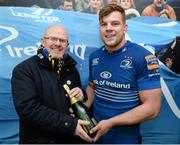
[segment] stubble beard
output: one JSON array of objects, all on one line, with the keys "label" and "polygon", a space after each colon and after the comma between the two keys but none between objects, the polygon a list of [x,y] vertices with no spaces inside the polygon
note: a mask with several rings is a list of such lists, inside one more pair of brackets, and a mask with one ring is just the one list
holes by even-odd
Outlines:
[{"label": "stubble beard", "polygon": [[103,41],[105,45],[105,46],[108,50],[112,50],[116,49],[114,50],[118,49],[118,47],[123,41],[123,35],[120,39],[116,39],[115,42],[114,42],[111,44],[106,43],[106,42],[103,38]]}]

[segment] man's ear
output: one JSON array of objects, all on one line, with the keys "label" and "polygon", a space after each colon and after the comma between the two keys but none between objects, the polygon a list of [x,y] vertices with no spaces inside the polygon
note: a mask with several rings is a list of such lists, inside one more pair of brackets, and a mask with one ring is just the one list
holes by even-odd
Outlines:
[{"label": "man's ear", "polygon": [[124,29],[124,35],[128,30],[128,26],[129,25],[125,24]]}]

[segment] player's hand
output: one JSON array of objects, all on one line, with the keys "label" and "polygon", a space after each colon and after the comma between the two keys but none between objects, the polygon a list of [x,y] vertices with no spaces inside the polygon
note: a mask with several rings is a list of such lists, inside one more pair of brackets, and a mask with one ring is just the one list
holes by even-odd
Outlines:
[{"label": "player's hand", "polygon": [[107,120],[103,120],[101,121],[92,129],[91,129],[90,133],[95,133],[96,134],[94,138],[93,136],[93,142],[95,142],[103,135],[109,131],[112,127],[111,123]]}]

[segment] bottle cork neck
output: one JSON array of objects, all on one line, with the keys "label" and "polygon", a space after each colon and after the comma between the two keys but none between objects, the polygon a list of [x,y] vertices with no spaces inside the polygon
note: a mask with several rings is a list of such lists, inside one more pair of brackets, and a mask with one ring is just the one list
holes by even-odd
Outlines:
[{"label": "bottle cork neck", "polygon": [[79,101],[77,98],[73,97],[69,97],[70,99],[71,106],[73,104],[74,104]]}]

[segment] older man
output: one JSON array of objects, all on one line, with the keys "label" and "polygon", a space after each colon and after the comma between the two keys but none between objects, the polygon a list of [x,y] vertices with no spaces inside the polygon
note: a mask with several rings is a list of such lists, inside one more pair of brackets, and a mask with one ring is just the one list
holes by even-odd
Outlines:
[{"label": "older man", "polygon": [[91,142],[91,140],[81,127],[81,125],[87,125],[88,122],[80,120],[76,118],[71,116],[69,110],[70,105],[69,100],[64,91],[63,86],[64,84],[68,84],[71,88],[70,95],[75,96],[81,100],[83,99],[83,93],[81,89],[80,77],[78,72],[75,66],[76,62],[67,54],[68,40],[68,34],[65,28],[61,26],[57,25],[53,25],[48,27],[43,37],[41,46],[38,51],[38,54],[24,61],[16,66],[13,71],[12,80],[12,90],[13,98],[16,110],[19,116],[20,122],[20,144],[48,144],[52,143],[56,144],[63,143],[82,143],[81,139],[76,137],[78,136],[87,141]]}]

